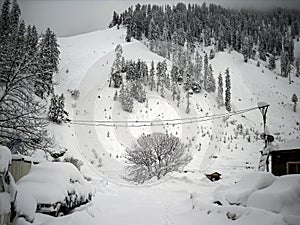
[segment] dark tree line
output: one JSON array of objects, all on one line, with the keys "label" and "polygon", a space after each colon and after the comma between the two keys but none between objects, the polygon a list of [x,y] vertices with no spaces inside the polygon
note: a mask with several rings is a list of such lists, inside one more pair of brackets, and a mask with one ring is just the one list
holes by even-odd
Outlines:
[{"label": "dark tree line", "polygon": [[[269,58],[270,69],[274,68],[274,61],[275,57],[281,57],[281,76],[288,77],[291,69],[291,65],[294,65],[294,52],[293,39],[299,36],[300,15],[299,10],[286,9],[280,8],[264,11],[257,11],[249,9],[228,9],[211,3],[207,6],[205,2],[201,5],[179,3],[174,6],[166,5],[162,6],[154,5],[142,5],[138,4],[134,7],[132,6],[119,15],[115,11],[110,26],[124,24],[127,28],[127,33],[126,40],[130,41],[132,37],[141,41],[143,34],[150,42],[150,49],[164,57],[169,59],[179,51],[181,47],[187,46],[187,49],[193,50],[195,46],[205,46],[214,45],[217,51],[222,51],[226,48],[235,50],[243,54],[245,62],[258,55],[261,60],[265,61]],[[214,57],[214,54],[210,54],[210,58]]]},{"label": "dark tree line", "polygon": [[49,28],[39,37],[35,26],[26,26],[24,21],[21,18],[21,11],[16,0],[11,3],[10,0],[5,0],[2,7],[0,19],[0,144],[13,147],[17,144],[19,150],[25,152],[38,149],[47,150],[51,144],[51,141],[47,134],[47,120],[42,119],[45,108],[45,98],[53,93],[53,84],[52,77],[53,73],[58,71],[59,55],[59,50],[55,35]]},{"label": "dark tree line", "polygon": [[166,6],[150,5],[142,5],[138,4],[134,7],[130,7],[119,15],[114,12],[114,15],[112,24],[121,24],[126,25],[131,37],[141,40],[143,33],[149,40],[156,39],[169,41],[171,40],[182,46],[186,40],[190,44],[201,43],[203,42],[206,46],[211,45],[212,41],[216,42],[219,50],[223,50],[226,46],[230,46],[235,50],[240,51],[254,44],[260,45],[262,52],[271,53],[274,55],[280,55],[282,51],[282,45],[285,38],[294,38],[299,35],[299,22],[300,16],[299,11],[279,8],[262,12],[248,9],[230,9],[224,8],[219,5],[202,3],[203,5],[178,3],[176,6],[164,5]]}]

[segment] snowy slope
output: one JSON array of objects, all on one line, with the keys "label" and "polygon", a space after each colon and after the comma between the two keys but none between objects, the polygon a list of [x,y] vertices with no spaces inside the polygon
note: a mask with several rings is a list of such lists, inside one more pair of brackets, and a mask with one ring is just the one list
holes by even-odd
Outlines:
[{"label": "snowy slope", "polygon": [[[97,191],[96,197],[91,206],[85,207],[63,218],[55,219],[40,215],[35,224],[196,224],[205,219],[206,224],[232,224],[233,220],[228,220],[225,213],[214,213],[211,217],[205,207],[212,203],[215,190],[232,184],[240,178],[257,169],[263,142],[256,137],[263,132],[261,113],[257,110],[232,117],[226,120],[221,119],[185,125],[144,128],[117,128],[75,124],[51,125],[49,129],[55,137],[57,146],[68,148],[67,154],[84,161],[82,172],[92,178]],[[121,44],[126,59],[141,59],[148,63],[162,61],[163,58],[151,52],[142,43],[135,41],[128,43],[124,42],[125,29],[113,28],[72,37],[59,39],[61,54],[60,70],[55,79],[57,83],[56,92],[65,94],[66,100],[66,107],[71,119],[88,121],[99,120],[154,120],[193,117],[224,113],[224,108],[218,109],[214,95],[194,94],[191,99],[192,109],[190,114],[185,114],[186,100],[184,96],[179,109],[171,99],[171,95],[167,92],[164,99],[154,92],[149,92],[149,109],[143,104],[136,102],[133,114],[122,112],[119,101],[112,101],[116,89],[108,87],[110,68],[114,59],[114,50],[117,44]],[[291,97],[294,92],[300,97],[300,78],[293,78],[294,83],[289,85],[288,80],[277,76],[264,67],[256,67],[256,62],[244,63],[240,54],[233,51],[229,53],[220,51],[212,61],[215,78],[228,67],[231,73],[233,110],[256,107],[259,100],[270,103],[267,125],[271,134],[275,134],[276,143],[299,137],[299,129],[300,114],[292,111]],[[183,142],[189,146],[189,150],[193,153],[194,159],[185,169],[187,173],[176,173],[161,182],[153,181],[142,187],[126,183],[121,177],[124,166],[123,157],[124,149],[128,146],[142,133],[165,130],[181,137]],[[259,216],[263,219],[256,224],[271,224],[278,219],[278,224],[285,224],[279,215],[258,209],[253,211],[245,212],[245,216],[235,224],[250,224],[253,218]],[[204,174],[215,171],[221,172],[223,180],[213,183],[207,180]],[[79,89],[80,95],[77,100],[73,99],[69,90]],[[237,124],[242,124],[244,131],[237,132]],[[191,198],[191,193],[201,199],[201,203]],[[300,49],[300,44],[296,43],[295,49]],[[172,63],[168,61],[168,69]]]}]

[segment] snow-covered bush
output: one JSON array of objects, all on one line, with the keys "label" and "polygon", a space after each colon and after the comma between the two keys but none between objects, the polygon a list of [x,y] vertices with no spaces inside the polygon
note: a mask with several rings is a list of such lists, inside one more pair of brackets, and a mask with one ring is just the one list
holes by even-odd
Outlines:
[{"label": "snow-covered bush", "polygon": [[134,145],[130,148],[126,149],[126,153],[125,157],[128,165],[125,172],[124,178],[133,182],[142,183],[146,181],[155,177],[159,179],[167,174],[171,172],[176,171],[185,166],[191,161],[192,157],[189,153],[187,153],[183,143],[182,144],[179,138],[172,135],[161,133],[153,133],[148,135],[143,135],[139,137]]},{"label": "snow-covered bush", "polygon": [[69,162],[73,164],[80,172],[81,169],[81,165],[82,167],[83,163],[81,160],[77,159],[72,156],[64,158],[64,162]]},{"label": "snow-covered bush", "polygon": [[73,89],[75,90],[71,90],[70,92],[73,99],[76,100],[78,99],[80,95],[80,91],[77,89]]}]

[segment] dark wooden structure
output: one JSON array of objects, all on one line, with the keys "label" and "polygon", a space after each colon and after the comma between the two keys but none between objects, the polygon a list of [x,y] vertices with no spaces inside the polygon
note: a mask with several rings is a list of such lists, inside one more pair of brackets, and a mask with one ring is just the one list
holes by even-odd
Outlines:
[{"label": "dark wooden structure", "polygon": [[215,172],[211,174],[205,174],[208,179],[212,181],[219,181],[217,180],[221,179],[221,174],[217,172]]},{"label": "dark wooden structure", "polygon": [[286,145],[279,146],[279,148],[270,152],[271,160],[271,171],[274,175],[279,176],[289,174],[300,174],[300,140],[294,140],[293,139],[292,144],[286,143]]}]

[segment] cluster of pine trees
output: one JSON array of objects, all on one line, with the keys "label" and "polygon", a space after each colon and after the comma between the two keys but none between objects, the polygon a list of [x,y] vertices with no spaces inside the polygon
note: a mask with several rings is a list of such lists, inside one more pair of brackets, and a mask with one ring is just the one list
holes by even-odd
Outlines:
[{"label": "cluster of pine trees", "polygon": [[58,72],[59,52],[55,34],[48,28],[45,33],[39,35],[35,26],[26,26],[24,21],[21,18],[21,11],[16,0],[11,3],[10,0],[5,0],[3,4],[0,19],[0,129],[0,145],[14,146],[14,143],[18,143],[18,150],[25,152],[38,149],[47,150],[51,143],[51,139],[48,138],[47,131],[47,120],[42,119],[42,115],[45,111],[45,98],[53,92],[53,83],[52,79],[53,73]]},{"label": "cluster of pine trees", "polygon": [[166,5],[162,6],[154,5],[142,5],[138,4],[134,7],[132,6],[119,15],[114,11],[111,26],[124,24],[127,28],[127,35],[126,40],[130,41],[131,37],[141,41],[143,34],[150,42],[150,49],[171,60],[174,52],[182,50],[175,49],[185,46],[192,52],[195,46],[205,46],[214,45],[216,51],[222,51],[226,48],[235,50],[243,54],[245,63],[251,58],[259,57],[260,60],[267,61],[268,56],[270,69],[275,69],[275,58],[281,57],[281,75],[287,78],[294,63],[293,39],[299,36],[299,28],[300,14],[298,10],[284,9],[280,8],[266,11],[253,10],[249,9],[228,9],[211,3],[207,6],[205,2],[201,5],[179,3],[174,6]]}]

